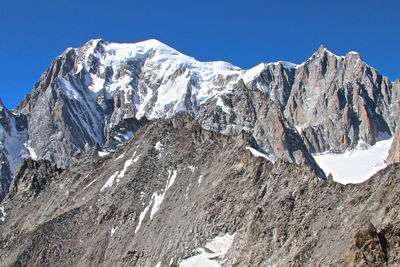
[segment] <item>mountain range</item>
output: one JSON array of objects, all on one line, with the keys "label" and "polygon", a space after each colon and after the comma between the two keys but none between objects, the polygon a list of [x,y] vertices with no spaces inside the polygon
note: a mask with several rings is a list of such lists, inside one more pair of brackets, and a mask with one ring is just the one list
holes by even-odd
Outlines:
[{"label": "mountain range", "polygon": [[[133,44],[117,44],[98,39],[90,41],[78,48],[69,48],[52,62],[50,67],[14,110],[8,110],[0,100],[1,180],[1,213],[0,259],[7,265],[84,265],[191,266],[197,261],[209,264],[281,266],[302,265],[361,265],[366,263],[391,264],[398,262],[397,242],[398,208],[392,205],[398,201],[399,142],[400,79],[393,82],[365,63],[357,52],[350,52],[344,56],[337,56],[322,46],[306,61],[299,65],[287,62],[263,63],[247,71],[226,62],[200,62],[156,40],[150,40]],[[393,143],[386,162],[382,167],[389,166],[361,185],[340,185],[315,161],[315,156],[328,153],[338,155],[359,149],[364,150],[392,137]],[[332,248],[331,253],[318,249],[325,246]]]}]

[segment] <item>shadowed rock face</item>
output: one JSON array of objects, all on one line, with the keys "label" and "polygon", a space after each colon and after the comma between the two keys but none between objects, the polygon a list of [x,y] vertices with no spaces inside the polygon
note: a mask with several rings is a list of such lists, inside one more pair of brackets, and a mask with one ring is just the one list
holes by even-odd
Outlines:
[{"label": "shadowed rock face", "polygon": [[[182,260],[198,253],[196,249],[204,247],[207,242],[228,233],[234,236],[234,240],[223,260],[227,266],[289,266],[332,265],[337,266],[379,263],[399,264],[397,225],[399,221],[399,189],[400,165],[394,164],[381,171],[364,184],[343,186],[330,180],[324,181],[318,179],[314,171],[308,165],[297,165],[280,159],[274,164],[262,157],[255,157],[246,147],[259,148],[252,136],[244,132],[236,136],[226,136],[206,130],[189,116],[179,114],[177,119],[152,121],[138,130],[128,142],[113,153],[100,156],[95,148],[79,153],[68,169],[62,171],[45,161],[35,162],[27,159],[17,172],[19,178],[14,181],[12,192],[2,203],[6,214],[4,222],[0,222],[0,260],[4,265],[27,266],[35,265],[48,266],[72,265],[131,266],[179,265]],[[34,179],[42,181],[39,191],[31,191]],[[360,254],[372,256],[360,258]]]},{"label": "shadowed rock face", "polygon": [[22,195],[26,198],[30,198],[35,197],[49,184],[50,184],[52,179],[60,174],[62,170],[56,167],[55,164],[45,160],[36,161],[29,158],[25,158],[27,159],[23,159],[16,173],[11,186],[9,196],[11,198],[17,194]]},{"label": "shadowed rock face", "polygon": [[25,157],[29,156],[29,152],[24,144],[27,138],[26,127],[27,129],[27,122],[25,116],[20,114],[15,115],[6,108],[0,98],[0,202],[8,192],[12,179],[17,167],[21,160],[21,157]]}]

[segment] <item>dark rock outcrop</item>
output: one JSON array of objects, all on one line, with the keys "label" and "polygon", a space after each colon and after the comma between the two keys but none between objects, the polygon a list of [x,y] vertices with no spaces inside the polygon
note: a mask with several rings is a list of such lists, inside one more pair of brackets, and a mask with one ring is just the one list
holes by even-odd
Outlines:
[{"label": "dark rock outcrop", "polygon": [[9,196],[11,199],[16,195],[22,196],[26,198],[36,197],[50,182],[60,174],[62,170],[58,168],[55,164],[50,162],[51,161],[43,160],[36,161],[29,158],[24,158],[21,163],[17,170],[11,186]]}]

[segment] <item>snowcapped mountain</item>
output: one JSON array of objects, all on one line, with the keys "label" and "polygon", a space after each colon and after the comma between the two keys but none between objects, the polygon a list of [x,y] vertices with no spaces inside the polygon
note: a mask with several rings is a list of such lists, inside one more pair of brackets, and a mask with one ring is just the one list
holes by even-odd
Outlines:
[{"label": "snowcapped mountain", "polygon": [[[262,91],[246,87],[244,81],[249,83],[262,69],[279,68],[289,72],[293,71],[294,65],[286,63],[277,63],[259,66],[250,70],[244,70],[224,62],[200,62],[190,57],[186,56],[155,40],[151,40],[135,44],[120,44],[108,43],[102,40],[93,40],[77,49],[68,49],[52,63],[51,68],[45,72],[31,94],[23,100],[16,110],[29,118],[28,136],[39,158],[45,158],[55,162],[60,166],[67,166],[73,154],[89,146],[96,144],[104,148],[113,147],[126,141],[139,126],[147,119],[168,118],[181,111],[188,112],[206,128],[220,131],[227,134],[237,134],[242,130],[253,132],[254,128],[260,128],[261,134],[253,134],[264,150],[277,157],[283,157],[291,161],[314,163],[296,132],[288,124],[283,116],[272,101],[267,105],[268,96]],[[269,111],[272,120],[266,121],[258,119],[266,116]],[[129,129],[121,125],[127,125],[126,120],[130,120]]]},{"label": "snowcapped mountain", "polygon": [[[399,161],[399,143],[400,79],[393,83],[363,62],[355,51],[339,57],[322,47],[304,63],[297,65],[288,62],[262,63],[252,69],[244,70],[225,62],[200,62],[154,40],[131,44],[117,44],[99,40],[92,40],[78,48],[70,48],[57,58],[15,110],[9,111],[0,103],[1,180],[0,233],[0,262],[8,266],[52,266],[61,264],[71,266],[190,266],[196,263],[215,266],[352,266],[395,265],[400,262],[398,229],[400,192],[400,164],[387,164],[383,162],[393,138],[388,163]],[[378,170],[372,178],[360,184],[342,185],[325,176],[323,170],[346,183],[360,182]]]},{"label": "snowcapped mountain", "polygon": [[[237,135],[243,130],[251,134],[262,151],[275,159],[281,158],[299,164],[304,163],[311,166],[323,175],[310,153],[331,151],[342,152],[355,147],[361,141],[373,146],[380,135],[385,134],[390,137],[394,133],[399,107],[399,87],[363,62],[360,56],[355,52],[339,57],[322,47],[305,62],[299,65],[286,62],[262,63],[252,69],[244,70],[225,62],[202,62],[182,54],[155,39],[133,44],[117,44],[98,39],[90,41],[79,48],[69,48],[52,62],[51,66],[36,84],[31,94],[27,95],[13,112],[27,119],[26,138],[22,138],[18,145],[29,144],[29,153],[56,163],[60,167],[68,166],[75,154],[89,146],[97,145],[100,149],[109,150],[124,143],[140,128],[150,120],[173,117],[179,112],[187,112],[205,128],[230,135]],[[16,163],[22,158],[17,156]]]}]

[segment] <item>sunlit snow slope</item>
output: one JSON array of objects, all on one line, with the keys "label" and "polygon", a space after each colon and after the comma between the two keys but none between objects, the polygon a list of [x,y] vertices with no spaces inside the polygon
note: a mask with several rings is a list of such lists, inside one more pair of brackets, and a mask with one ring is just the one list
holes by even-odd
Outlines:
[{"label": "sunlit snow slope", "polygon": [[385,160],[388,154],[393,138],[388,139],[377,142],[374,146],[369,146],[365,149],[358,148],[347,151],[342,154],[327,153],[314,155],[315,160],[324,171],[327,174],[331,173],[334,180],[342,184],[353,183],[361,183],[369,178],[378,171],[386,167]]}]

